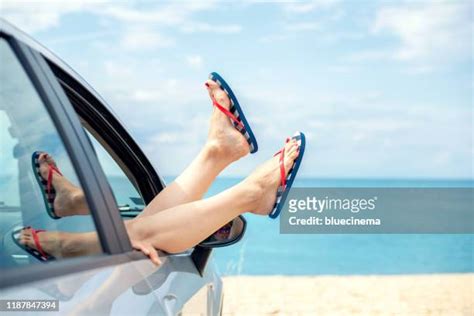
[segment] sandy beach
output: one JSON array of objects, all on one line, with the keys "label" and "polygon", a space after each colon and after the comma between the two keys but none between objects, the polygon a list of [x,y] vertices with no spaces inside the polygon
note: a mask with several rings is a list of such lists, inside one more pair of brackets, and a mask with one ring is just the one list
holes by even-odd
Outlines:
[{"label": "sandy beach", "polygon": [[474,274],[438,274],[432,275],[372,276],[258,276],[233,276],[224,278],[224,315],[447,315],[451,316],[458,315],[466,316],[474,314]]}]

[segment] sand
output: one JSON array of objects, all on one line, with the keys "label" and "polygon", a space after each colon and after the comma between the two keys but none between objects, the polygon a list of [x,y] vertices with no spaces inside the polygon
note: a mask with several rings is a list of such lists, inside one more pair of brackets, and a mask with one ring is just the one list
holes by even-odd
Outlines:
[{"label": "sand", "polygon": [[224,278],[224,315],[378,315],[458,315],[469,316],[474,315],[474,274],[437,274],[432,275],[372,276],[310,276],[306,277],[274,276],[233,276]]}]

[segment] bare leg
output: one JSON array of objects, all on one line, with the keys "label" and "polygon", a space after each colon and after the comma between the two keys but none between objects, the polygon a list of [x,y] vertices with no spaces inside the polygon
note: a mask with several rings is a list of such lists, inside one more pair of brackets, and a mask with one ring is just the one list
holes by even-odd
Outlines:
[{"label": "bare leg", "polygon": [[[148,216],[162,210],[201,199],[220,172],[233,162],[248,154],[249,152],[249,146],[243,135],[234,128],[227,116],[214,107],[210,122],[207,142],[199,154],[177,179],[156,196],[139,216]],[[230,109],[230,101],[226,94],[214,81],[208,80],[206,83],[210,97],[227,109]]]},{"label": "bare leg", "polygon": [[[170,208],[154,214],[146,218],[139,218],[129,221],[127,228],[132,244],[136,242],[172,253],[180,252],[194,246],[206,238],[219,228],[237,216],[248,211],[262,215],[268,214],[272,210],[276,197],[276,193],[280,180],[280,173],[278,157],[274,157],[254,172],[242,182],[231,188],[219,194],[204,200],[195,201]],[[299,153],[297,143],[293,140],[285,145],[285,168],[288,172]]]},{"label": "bare leg", "polygon": [[[278,157],[274,157],[255,171],[247,178],[235,186],[217,195],[207,199],[195,201],[170,208],[145,217],[138,217],[124,223],[133,246],[142,251],[156,264],[160,262],[155,249],[159,249],[172,253],[180,252],[194,246],[206,238],[219,228],[240,214],[250,211],[256,214],[265,215],[271,211],[276,199],[276,193],[280,180],[280,173]],[[38,236],[44,251],[57,257],[69,257],[94,254],[101,251],[96,232],[85,233],[40,232]],[[299,152],[295,141],[291,141],[285,145],[285,170],[290,169]],[[26,229],[21,233],[20,242],[32,248],[36,248],[30,229]]]}]

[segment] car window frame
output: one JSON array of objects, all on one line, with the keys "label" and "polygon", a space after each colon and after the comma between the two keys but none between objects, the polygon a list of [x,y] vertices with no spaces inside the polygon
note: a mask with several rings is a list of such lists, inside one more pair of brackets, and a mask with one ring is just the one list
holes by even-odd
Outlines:
[{"label": "car window frame", "polygon": [[72,258],[42,265],[27,265],[29,266],[3,269],[0,281],[0,288],[4,288],[47,278],[54,277],[108,265],[113,265],[144,257],[133,251],[132,247],[109,185],[100,165],[94,154],[94,150],[83,130],[78,117],[51,69],[41,54],[2,29],[0,33],[0,37],[7,42],[31,81],[52,120],[70,158],[85,194],[90,210],[101,244],[103,252],[97,256]]}]

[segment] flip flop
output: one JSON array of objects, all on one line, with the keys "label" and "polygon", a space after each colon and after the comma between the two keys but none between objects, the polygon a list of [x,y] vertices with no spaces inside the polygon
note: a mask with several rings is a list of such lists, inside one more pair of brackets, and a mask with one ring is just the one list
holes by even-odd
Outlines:
[{"label": "flip flop", "polygon": [[62,174],[57,167],[50,164],[48,164],[48,176],[46,180],[42,177],[40,171],[39,156],[45,152],[35,151],[32,155],[32,166],[34,173],[36,179],[41,189],[41,191],[47,212],[50,217],[54,219],[58,219],[62,217],[57,216],[54,210],[54,202],[56,195],[56,191],[52,185],[52,181],[53,173],[55,172],[62,176]]},{"label": "flip flop", "polygon": [[[285,178],[286,171],[284,165],[284,148],[277,152],[274,156],[280,155],[279,161],[280,165],[281,181],[277,191],[277,198],[274,207],[272,211],[269,215],[269,217],[274,219],[278,217],[285,202],[289,191],[293,183],[297,173],[303,157],[305,149],[305,135],[301,132],[297,132],[290,138],[296,140],[299,147],[299,154],[288,173],[288,174]],[[291,140],[288,138],[287,142]]]},{"label": "flip flop", "polygon": [[258,151],[258,145],[255,137],[253,133],[241,107],[238,101],[230,87],[220,75],[216,72],[212,72],[209,76],[209,79],[217,83],[221,89],[225,91],[229,98],[231,103],[230,109],[228,110],[213,100],[213,105],[215,106],[227,116],[230,118],[231,122],[236,129],[243,134],[247,141],[250,147],[250,153],[254,153]]},{"label": "flip flop", "polygon": [[25,229],[30,227],[24,227],[13,231],[12,234],[13,241],[21,248],[37,259],[42,262],[46,262],[54,260],[56,258],[48,254],[44,251],[39,241],[38,234],[46,230],[36,230],[32,228],[31,229],[35,245],[36,245],[37,249],[32,248],[19,242],[21,232]]}]

